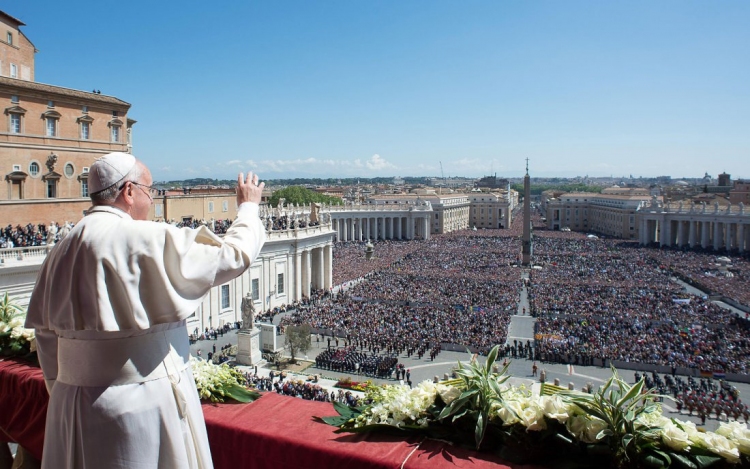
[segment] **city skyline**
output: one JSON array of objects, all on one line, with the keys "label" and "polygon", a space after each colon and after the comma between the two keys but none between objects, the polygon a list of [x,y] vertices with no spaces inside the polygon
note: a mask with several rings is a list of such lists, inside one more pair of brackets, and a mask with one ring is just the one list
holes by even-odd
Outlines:
[{"label": "city skyline", "polygon": [[158,181],[198,177],[231,178],[240,170],[252,170],[269,179],[301,177],[458,176],[522,176],[527,156],[534,176],[662,176],[697,178],[705,174],[731,173],[733,179],[750,177],[750,106],[748,53],[750,5],[740,1],[711,4],[699,2],[633,2],[626,4],[587,2],[476,2],[461,5],[448,2],[350,4],[346,2],[228,5],[187,2],[181,9],[137,0],[104,15],[95,7],[44,2],[20,4],[6,11],[28,25],[21,28],[37,48],[35,81],[84,90],[97,89],[133,104],[129,114],[136,121],[133,152],[149,166]]}]

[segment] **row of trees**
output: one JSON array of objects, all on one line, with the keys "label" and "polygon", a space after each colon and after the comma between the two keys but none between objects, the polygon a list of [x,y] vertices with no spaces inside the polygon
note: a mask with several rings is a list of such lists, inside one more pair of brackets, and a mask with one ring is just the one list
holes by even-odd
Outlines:
[{"label": "row of trees", "polygon": [[[589,192],[600,193],[604,187],[600,186],[588,185],[581,183],[568,183],[564,184],[532,184],[530,189],[531,195],[540,195],[547,190],[557,190],[567,192]],[[524,190],[523,184],[511,184],[512,190],[516,190],[519,194],[523,194]]]},{"label": "row of trees", "polygon": [[313,191],[300,186],[291,186],[274,192],[269,201],[269,206],[276,207],[278,204],[280,199],[285,199],[285,203],[298,204],[322,203],[338,205],[344,204],[341,198],[330,196]]}]

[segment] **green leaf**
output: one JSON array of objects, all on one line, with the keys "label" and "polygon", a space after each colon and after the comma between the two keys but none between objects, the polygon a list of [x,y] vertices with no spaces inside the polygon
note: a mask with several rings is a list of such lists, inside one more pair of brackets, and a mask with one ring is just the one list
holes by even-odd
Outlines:
[{"label": "green leaf", "polygon": [[260,394],[245,387],[235,383],[225,388],[225,395],[239,402],[244,403],[252,402],[260,397]]},{"label": "green leaf", "polygon": [[339,402],[334,402],[333,405],[334,409],[343,417],[347,417],[347,420],[355,417],[361,413],[356,411],[355,409],[343,403]]},{"label": "green leaf", "polygon": [[671,454],[672,459],[682,465],[682,467],[689,469],[698,469],[698,465],[694,462],[688,457],[682,454],[676,453]]},{"label": "green leaf", "polygon": [[483,413],[479,413],[475,429],[475,437],[476,449],[479,449],[483,440],[487,425],[488,419]]},{"label": "green leaf", "polygon": [[496,360],[498,354],[499,346],[500,345],[495,345],[490,351],[487,357],[487,359],[485,365],[486,372],[489,373],[491,372],[492,366]]},{"label": "green leaf", "polygon": [[658,456],[652,453],[648,453],[643,459],[644,463],[649,467],[656,468],[660,469],[668,467],[668,464]]},{"label": "green leaf", "polygon": [[489,380],[489,385],[492,390],[496,395],[498,398],[502,398],[502,392],[500,386],[496,380],[492,379]]},{"label": "green leaf", "polygon": [[616,407],[621,408],[625,403],[634,398],[640,395],[644,384],[643,378],[637,384],[630,388],[624,396],[616,402]]},{"label": "green leaf", "polygon": [[317,419],[325,423],[336,427],[340,427],[347,423],[350,419],[340,416],[331,416],[329,417],[314,417]]},{"label": "green leaf", "polygon": [[719,456],[705,455],[695,455],[694,458],[697,464],[699,469],[707,468],[723,460],[723,458]]}]

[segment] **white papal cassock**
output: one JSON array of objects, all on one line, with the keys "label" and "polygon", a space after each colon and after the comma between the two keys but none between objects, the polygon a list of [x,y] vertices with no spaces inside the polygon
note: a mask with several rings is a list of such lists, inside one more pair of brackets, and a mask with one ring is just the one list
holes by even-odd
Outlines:
[{"label": "white papal cassock", "polygon": [[188,363],[189,347],[185,323],[212,286],[223,284],[244,272],[258,255],[266,237],[258,212],[258,205],[247,202],[239,208],[237,218],[222,240],[204,227],[195,230],[147,221],[135,221],[120,209],[104,206],[94,207],[49,254],[41,270],[29,304],[26,326],[36,328],[38,354],[50,394],[42,467],[88,469],[117,468],[211,468],[212,464],[201,406]]}]

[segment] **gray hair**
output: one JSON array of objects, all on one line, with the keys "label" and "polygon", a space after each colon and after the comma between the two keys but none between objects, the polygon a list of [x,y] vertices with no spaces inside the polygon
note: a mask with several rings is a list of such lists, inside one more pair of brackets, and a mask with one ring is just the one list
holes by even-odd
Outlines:
[{"label": "gray hair", "polygon": [[127,182],[137,182],[140,178],[142,174],[141,165],[137,163],[128,173],[127,173],[123,179],[112,185],[95,193],[89,195],[94,205],[111,205],[116,199],[123,185]]}]

